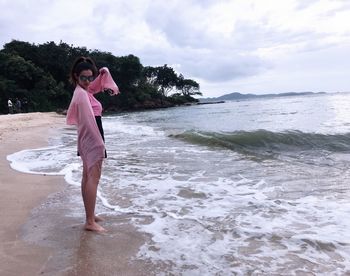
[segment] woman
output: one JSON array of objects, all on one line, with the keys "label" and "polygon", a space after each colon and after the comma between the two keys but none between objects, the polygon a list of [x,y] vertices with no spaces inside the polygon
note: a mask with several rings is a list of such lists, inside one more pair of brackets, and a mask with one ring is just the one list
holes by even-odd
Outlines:
[{"label": "woman", "polygon": [[102,220],[95,215],[95,207],[98,183],[100,179],[103,159],[106,156],[101,118],[102,110],[102,104],[92,95],[104,91],[109,91],[111,95],[115,95],[119,93],[118,87],[113,80],[107,68],[102,68],[98,71],[93,60],[87,57],[80,57],[73,64],[70,74],[70,80],[76,87],[69,107],[67,113],[67,124],[77,125],[78,137],[78,155],[80,155],[83,162],[83,170],[81,186],[82,194],[86,215],[85,230],[101,232],[106,230],[96,222]]}]

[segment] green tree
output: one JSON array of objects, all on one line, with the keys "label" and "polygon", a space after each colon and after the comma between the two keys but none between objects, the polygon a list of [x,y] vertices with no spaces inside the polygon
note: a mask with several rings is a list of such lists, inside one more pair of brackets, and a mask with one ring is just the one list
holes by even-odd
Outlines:
[{"label": "green tree", "polygon": [[168,67],[166,63],[165,65],[161,67],[157,67],[157,79],[156,83],[159,85],[161,93],[165,98],[171,90],[176,86],[177,80],[178,79],[177,75],[173,69],[174,68]]},{"label": "green tree", "polygon": [[[173,68],[166,65],[157,67],[143,67],[138,57],[131,55],[116,57],[111,53],[98,50],[89,50],[85,47],[75,47],[62,42],[57,44],[53,41],[37,45],[17,40],[13,40],[5,44],[0,52],[0,112],[7,112],[7,98],[26,97],[30,103],[32,111],[44,111],[67,108],[74,88],[69,82],[69,75],[70,67],[78,56],[90,56],[94,58],[98,67],[108,67],[114,79],[122,92],[118,97],[111,97],[103,93],[97,95],[102,102],[104,107],[109,110],[128,110],[136,108],[152,108],[171,105],[193,100],[190,95],[200,95],[199,84],[192,80],[177,75]],[[183,94],[168,97],[169,93],[177,89]]]},{"label": "green tree", "polygon": [[31,61],[27,61],[23,58],[17,55],[8,54],[0,52],[0,79],[2,92],[0,100],[3,108],[3,112],[6,111],[5,104],[8,98],[16,99],[17,98],[22,99],[26,98],[29,104],[30,110],[41,111],[48,111],[61,106],[59,101],[62,97],[66,98],[70,95],[59,85],[57,83],[51,75],[40,68],[34,65]]},{"label": "green tree", "polygon": [[191,79],[185,79],[181,73],[178,79],[176,86],[177,90],[181,91],[184,96],[192,96],[197,95],[201,95],[203,94],[199,91],[200,87],[199,83]]}]

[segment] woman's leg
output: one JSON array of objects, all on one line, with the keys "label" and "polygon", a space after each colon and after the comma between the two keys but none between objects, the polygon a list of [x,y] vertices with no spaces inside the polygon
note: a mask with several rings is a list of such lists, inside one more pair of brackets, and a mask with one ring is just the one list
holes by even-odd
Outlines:
[{"label": "woman's leg", "polygon": [[96,201],[97,189],[101,174],[102,164],[102,160],[97,162],[88,172],[86,167],[84,163],[83,171],[82,184],[81,186],[82,190],[82,195],[84,203],[86,215],[86,220],[85,229],[93,231],[104,231],[105,229],[95,222],[95,207]]}]

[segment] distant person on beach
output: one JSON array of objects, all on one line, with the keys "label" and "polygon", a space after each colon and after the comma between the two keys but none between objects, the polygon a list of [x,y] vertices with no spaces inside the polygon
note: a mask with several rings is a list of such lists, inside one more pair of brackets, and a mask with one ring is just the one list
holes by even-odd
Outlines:
[{"label": "distant person on beach", "polygon": [[11,100],[12,99],[8,99],[8,106],[9,114],[13,114],[13,104]]},{"label": "distant person on beach", "polygon": [[16,100],[15,107],[16,113],[21,113],[21,102],[17,97]]},{"label": "distant person on beach", "polygon": [[23,110],[24,112],[28,113],[28,102],[27,98],[24,98],[22,104]]},{"label": "distant person on beach", "polygon": [[82,194],[86,215],[85,230],[101,232],[106,230],[96,222],[103,220],[95,215],[95,208],[98,184],[101,176],[102,162],[106,155],[104,140],[104,136],[101,118],[102,110],[102,105],[93,95],[97,93],[107,91],[112,95],[117,95],[119,91],[118,87],[113,80],[109,72],[108,68],[104,67],[98,71],[94,61],[88,57],[80,57],[73,64],[70,74],[70,80],[75,86],[74,94],[67,112],[67,124],[72,124],[77,126],[78,138],[78,152],[83,162],[83,169],[81,185]]}]

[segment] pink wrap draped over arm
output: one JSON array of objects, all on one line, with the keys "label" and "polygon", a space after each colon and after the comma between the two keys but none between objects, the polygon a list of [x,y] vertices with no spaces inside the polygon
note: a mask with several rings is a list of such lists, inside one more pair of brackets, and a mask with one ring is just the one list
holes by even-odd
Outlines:
[{"label": "pink wrap draped over arm", "polygon": [[[78,139],[77,145],[78,147],[78,151],[89,172],[96,163],[104,158],[105,154],[105,146],[97,125],[91,104],[89,98],[88,92],[78,85],[77,85],[74,91],[73,97],[69,106],[66,119],[67,124],[72,125],[77,125]],[[97,77],[90,85],[88,89],[90,93],[97,93],[105,89],[111,89],[115,95],[119,93],[118,87],[113,80],[107,68],[101,68],[105,71]]]},{"label": "pink wrap draped over arm", "polygon": [[115,95],[119,94],[119,89],[115,82],[114,81],[107,67],[104,67],[99,70],[100,75],[99,73],[98,77],[92,82],[91,82],[88,88],[89,93],[95,94],[100,92],[104,90],[105,89],[109,89],[113,91],[111,95]]}]

